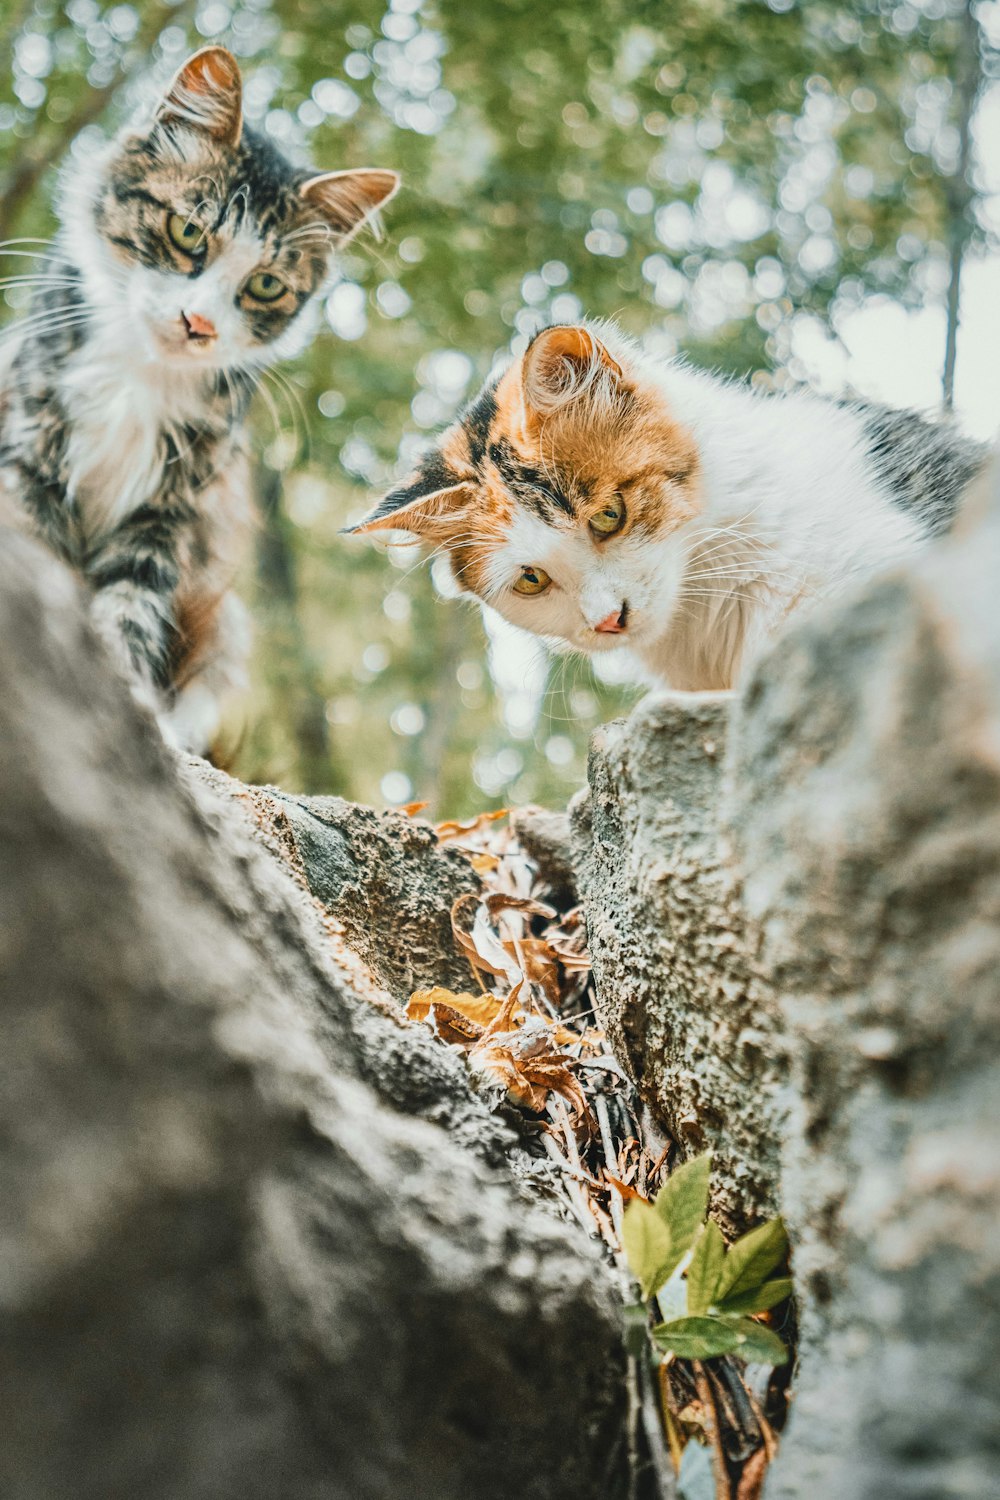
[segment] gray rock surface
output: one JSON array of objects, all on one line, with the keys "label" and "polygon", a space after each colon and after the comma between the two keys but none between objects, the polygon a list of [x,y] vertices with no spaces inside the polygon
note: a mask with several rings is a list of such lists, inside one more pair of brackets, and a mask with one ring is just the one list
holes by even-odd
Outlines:
[{"label": "gray rock surface", "polygon": [[[504,1162],[505,1132],[470,1093],[460,1063],[399,1016],[372,976],[335,943],[329,916],[262,841],[250,807],[243,816],[197,768],[179,769],[106,666],[72,578],[34,545],[7,534],[0,537],[0,893],[3,958],[0,1060],[0,1491],[7,1500],[118,1500],[434,1500],[617,1495],[621,1377],[618,1305],[596,1250],[578,1230],[526,1199]],[[372,920],[393,922],[373,897]]]},{"label": "gray rock surface", "polygon": [[781,1112],[787,1107],[784,1058],[771,994],[752,976],[736,882],[722,855],[719,820],[722,769],[731,699],[727,694],[660,694],[646,699],[629,718],[598,729],[592,740],[588,792],[576,800],[572,811],[579,887],[583,896],[602,1021],[617,1055],[626,1064],[647,1104],[689,1157],[711,1146],[715,1159],[714,1211],[735,1229],[776,1210]]},{"label": "gray rock surface", "polygon": [[779,1002],[792,1064],[794,1108],[783,1151],[782,1201],[794,1233],[804,1348],[790,1430],[767,1500],[826,1494],[889,1500],[911,1496],[982,1497],[997,1493],[1000,1468],[1000,873],[1000,503],[990,519],[927,556],[917,567],[812,620],[781,644],[750,684],[733,725],[730,816],[744,877],[744,907]]},{"label": "gray rock surface", "polygon": [[686,1151],[712,1145],[721,1160],[720,1205],[734,1222],[779,1207],[790,1226],[802,1332],[791,1419],[766,1488],[767,1500],[944,1500],[994,1495],[1000,1466],[1000,939],[1000,494],[914,566],[815,614],[788,631],[734,702],[678,695],[651,700],[594,739],[588,792],[574,811],[579,873],[602,1012],[616,1049]]},{"label": "gray rock surface", "polygon": [[[192,773],[242,803],[270,851],[279,855],[335,922],[346,943],[397,1002],[405,1003],[416,989],[442,984],[458,989],[469,986],[469,966],[455,945],[450,918],[451,907],[460,896],[481,891],[482,881],[461,851],[439,843],[431,824],[399,813],[381,812],[336,797],[295,795],[274,787],[248,787],[201,762],[193,762]],[[385,915],[391,909],[394,919],[387,923]]]}]

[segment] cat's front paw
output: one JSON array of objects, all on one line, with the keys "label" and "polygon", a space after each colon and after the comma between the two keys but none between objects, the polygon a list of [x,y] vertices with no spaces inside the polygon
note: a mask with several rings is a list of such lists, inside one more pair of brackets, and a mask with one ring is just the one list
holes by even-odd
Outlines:
[{"label": "cat's front paw", "polygon": [[194,682],[182,690],[170,709],[157,715],[165,743],[182,753],[203,756],[209,750],[219,729],[221,716],[218,698],[204,683]]}]

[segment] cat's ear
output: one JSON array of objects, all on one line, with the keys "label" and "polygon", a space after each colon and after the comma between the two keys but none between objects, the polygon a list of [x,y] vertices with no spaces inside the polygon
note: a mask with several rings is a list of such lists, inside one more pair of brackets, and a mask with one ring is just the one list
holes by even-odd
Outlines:
[{"label": "cat's ear", "polygon": [[462,481],[444,485],[436,484],[443,476],[432,469],[424,474],[420,474],[384,497],[369,515],[355,525],[344,529],[345,534],[357,534],[388,529],[408,531],[425,538],[439,538],[452,532],[460,514],[472,498],[473,488],[469,483]]},{"label": "cat's ear", "polygon": [[535,337],[523,357],[521,374],[526,416],[529,422],[540,419],[565,406],[600,384],[617,386],[623,379],[622,368],[595,334],[583,326],[563,325],[545,329]]},{"label": "cat's ear", "polygon": [[242,130],[242,82],[237,62],[228,50],[219,46],[206,46],[190,57],[181,67],[157,108],[156,120],[164,124],[179,124],[204,132],[231,148],[238,144]]},{"label": "cat's ear", "polygon": [[348,240],[393,197],[400,185],[399,175],[391,170],[364,168],[320,174],[306,181],[299,190],[306,203],[322,215],[340,242]]}]

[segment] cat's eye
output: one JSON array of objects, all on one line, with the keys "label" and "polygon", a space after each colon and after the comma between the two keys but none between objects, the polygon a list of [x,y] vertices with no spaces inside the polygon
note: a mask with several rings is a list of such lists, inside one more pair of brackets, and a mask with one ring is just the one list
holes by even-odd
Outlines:
[{"label": "cat's eye", "polygon": [[205,247],[205,232],[200,226],[181,214],[171,213],[167,220],[167,233],[172,243],[187,254],[193,256],[201,254]]},{"label": "cat's eye", "polygon": [[286,289],[285,283],[271,273],[264,271],[259,271],[250,277],[245,288],[249,295],[262,302],[272,302],[278,300],[284,293]]},{"label": "cat's eye", "polygon": [[622,529],[626,519],[626,506],[622,496],[616,493],[600,510],[590,517],[589,524],[591,530],[602,538],[612,536]]},{"label": "cat's eye", "polygon": [[538,595],[544,592],[550,585],[552,581],[550,577],[542,568],[535,566],[525,566],[512,586],[515,592],[524,595]]}]

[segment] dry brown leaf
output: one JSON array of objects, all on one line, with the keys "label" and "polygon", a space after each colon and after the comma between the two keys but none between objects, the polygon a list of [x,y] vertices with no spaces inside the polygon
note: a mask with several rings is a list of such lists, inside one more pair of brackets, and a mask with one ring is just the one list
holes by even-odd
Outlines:
[{"label": "dry brown leaf", "polygon": [[512,910],[528,915],[536,915],[552,921],[557,915],[554,909],[535,899],[501,892],[495,892],[486,895],[484,903],[492,920],[504,910]]},{"label": "dry brown leaf", "polygon": [[477,1045],[484,1033],[484,1026],[453,1007],[443,1004],[436,1004],[431,1007],[427,1018],[441,1040],[469,1049]]},{"label": "dry brown leaf", "polygon": [[484,812],[469,820],[446,820],[436,825],[435,831],[440,842],[446,842],[482,831],[492,823],[508,816],[508,808],[496,811]]},{"label": "dry brown leaf", "polygon": [[485,876],[493,873],[501,866],[498,856],[484,852],[476,852],[469,855],[469,860],[476,873]]},{"label": "dry brown leaf", "polygon": [[588,972],[591,967],[589,955],[584,944],[582,934],[568,938],[550,934],[548,938],[549,947],[552,954],[568,972]]},{"label": "dry brown leaf", "polygon": [[484,1040],[490,1040],[496,1036],[509,1034],[517,1028],[515,1018],[521,1009],[520,994],[523,985],[523,981],[515,985],[508,995],[503,999],[496,1014],[484,1031]]},{"label": "dry brown leaf", "polygon": [[469,1053],[469,1065],[491,1083],[502,1088],[510,1102],[538,1113],[544,1109],[548,1093],[555,1092],[568,1102],[574,1130],[589,1136],[594,1124],[583,1090],[573,1071],[575,1059],[557,1050],[553,1043],[553,1028],[540,1018],[529,1018],[517,1031],[506,1030],[512,1024],[518,1002],[518,985],[509,997],[493,1022]]},{"label": "dry brown leaf", "polygon": [[485,1028],[495,1018],[503,1003],[501,997],[486,993],[475,995],[467,993],[455,993],[445,988],[436,986],[428,990],[417,991],[412,994],[406,1008],[406,1014],[411,1020],[421,1021],[427,1018],[432,1007],[446,1006]]},{"label": "dry brown leaf", "polygon": [[529,981],[539,985],[552,1005],[558,1007],[562,998],[558,965],[552,957],[548,941],[540,938],[527,938],[504,944],[505,949],[513,956],[522,972]]},{"label": "dry brown leaf", "polygon": [[395,810],[409,817],[414,817],[429,806],[429,801],[414,801],[403,805]]},{"label": "dry brown leaf", "polygon": [[627,1183],[611,1174],[605,1166],[604,1175],[608,1183],[614,1187],[625,1201],[635,1200],[647,1203],[651,1201]]},{"label": "dry brown leaf", "polygon": [[[517,965],[512,962],[500,941],[489,929],[484,913],[480,908],[479,897],[474,893],[466,893],[453,903],[451,915],[452,932],[458,947],[467,959],[478,978],[482,972],[507,979],[511,983],[518,977]],[[461,919],[474,909],[475,915],[471,929],[461,926]]]},{"label": "dry brown leaf", "polygon": [[767,1455],[764,1448],[760,1448],[750,1456],[744,1465],[736,1493],[736,1500],[759,1500],[768,1465]]}]

